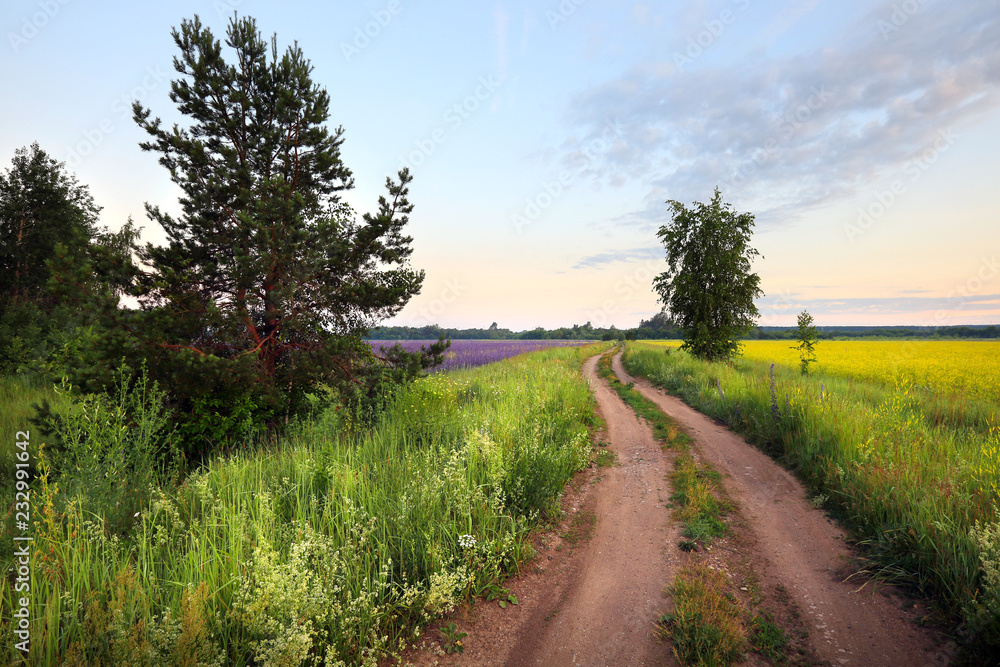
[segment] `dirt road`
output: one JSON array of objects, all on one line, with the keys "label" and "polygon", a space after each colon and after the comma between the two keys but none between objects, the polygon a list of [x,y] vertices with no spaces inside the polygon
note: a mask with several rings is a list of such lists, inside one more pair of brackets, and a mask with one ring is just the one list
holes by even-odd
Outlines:
[{"label": "dirt road", "polygon": [[676,664],[669,645],[656,637],[654,623],[669,606],[664,589],[674,576],[679,530],[666,506],[670,493],[666,475],[673,465],[644,423],[596,375],[597,356],[585,362],[584,373],[594,389],[601,414],[607,423],[606,439],[618,458],[618,466],[589,469],[565,495],[563,506],[568,516],[562,528],[546,534],[537,546],[539,553],[525,574],[507,583],[521,604],[501,609],[494,603],[482,602],[455,615],[456,624],[466,633],[463,655],[434,655],[427,651],[405,656],[411,664],[510,666],[544,665],[645,666]]},{"label": "dirt road", "polygon": [[[466,633],[463,655],[445,655],[439,650],[412,651],[404,660],[415,665],[582,665],[613,666],[677,664],[669,646],[655,636],[653,624],[669,606],[664,590],[684,558],[677,547],[682,535],[667,506],[670,492],[666,476],[672,465],[672,455],[662,451],[649,429],[596,374],[597,356],[583,366],[607,426],[606,437],[621,466],[588,470],[566,494],[563,506],[569,516],[562,526],[539,539],[538,555],[526,572],[507,584],[521,603],[501,610],[495,602],[466,607],[451,618]],[[727,492],[736,501],[758,547],[752,561],[764,591],[786,591],[807,622],[809,648],[816,657],[833,665],[923,666],[947,664],[946,656],[935,648],[930,632],[916,628],[900,608],[900,601],[843,579],[843,569],[850,557],[842,532],[808,503],[801,485],[771,459],[707,417],[625,373],[617,356],[613,367],[623,382],[631,382],[694,437],[694,453],[722,474]]]},{"label": "dirt road", "polygon": [[756,538],[761,553],[755,568],[763,580],[785,588],[809,622],[810,642],[817,655],[835,665],[921,666],[947,664],[947,653],[935,649],[931,632],[917,627],[901,608],[901,599],[876,592],[871,584],[859,590],[861,581],[844,581],[844,571],[851,558],[844,532],[808,503],[803,486],[786,470],[738,436],[676,398],[660,392],[644,380],[630,377],[622,368],[620,354],[613,359],[613,370],[622,382],[634,382],[636,389],[682,426],[694,438],[697,451],[722,475],[727,493],[739,505]]},{"label": "dirt road", "polygon": [[594,509],[597,518],[593,536],[582,554],[578,576],[568,587],[564,609],[540,632],[528,634],[513,665],[664,665],[671,656],[670,648],[654,636],[653,623],[665,609],[664,587],[673,577],[674,565],[670,558],[680,534],[665,505],[669,492],[666,476],[670,463],[648,428],[596,375],[597,356],[585,364],[585,375],[595,388],[597,402],[607,423],[607,438],[621,466],[609,468],[595,492]]}]

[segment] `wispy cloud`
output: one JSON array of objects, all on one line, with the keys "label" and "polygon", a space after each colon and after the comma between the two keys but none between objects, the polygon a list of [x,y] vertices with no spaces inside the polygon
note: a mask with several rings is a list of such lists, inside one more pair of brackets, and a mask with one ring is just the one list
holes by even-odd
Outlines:
[{"label": "wispy cloud", "polygon": [[[593,166],[594,177],[605,182],[640,181],[649,188],[646,206],[615,221],[641,225],[662,223],[667,214],[664,199],[705,200],[717,184],[738,208],[752,207],[763,225],[777,225],[807,210],[851,197],[862,185],[901,169],[904,164],[933,146],[941,131],[964,128],[1000,105],[1000,17],[995,2],[927,2],[898,29],[887,34],[877,22],[893,15],[892,1],[876,6],[842,47],[821,49],[806,55],[754,59],[729,68],[703,66],[683,71],[670,62],[644,60],[621,75],[578,94],[569,115],[573,139],[566,148],[600,134],[606,118],[618,118],[624,130],[622,140]],[[771,30],[783,31],[801,16],[795,11],[775,19]]]},{"label": "wispy cloud", "polygon": [[574,265],[573,269],[590,268],[595,268],[621,262],[633,262],[651,260],[664,260],[666,251],[661,247],[654,247],[650,248],[637,248],[601,253],[582,258]]}]

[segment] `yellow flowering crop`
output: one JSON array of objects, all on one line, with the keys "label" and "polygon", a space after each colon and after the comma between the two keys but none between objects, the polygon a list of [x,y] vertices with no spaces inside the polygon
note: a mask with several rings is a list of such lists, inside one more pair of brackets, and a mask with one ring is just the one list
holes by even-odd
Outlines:
[{"label": "yellow flowering crop", "polygon": [[[817,362],[811,366],[810,371],[880,383],[888,386],[905,385],[969,397],[1000,401],[1000,341],[946,341],[924,340],[902,341],[821,341],[816,346]],[[799,366],[799,356],[792,340],[744,341],[743,358],[795,368]],[[661,341],[655,345],[666,347],[678,347],[681,341]]]}]

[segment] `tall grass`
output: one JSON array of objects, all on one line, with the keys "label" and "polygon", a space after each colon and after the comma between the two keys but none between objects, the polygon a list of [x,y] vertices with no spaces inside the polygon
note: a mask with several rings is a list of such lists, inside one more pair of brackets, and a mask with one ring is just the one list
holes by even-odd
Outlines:
[{"label": "tall grass", "polygon": [[726,666],[740,662],[748,645],[747,634],[742,622],[745,611],[729,591],[730,582],[725,573],[703,565],[685,566],[666,590],[674,601],[674,609],[657,623],[658,633],[672,642],[674,654],[682,665]]},{"label": "tall grass", "polygon": [[[65,398],[57,394],[51,384],[42,381],[34,375],[18,375],[0,376],[0,464],[0,507],[2,511],[3,521],[0,525],[0,567],[4,573],[9,572],[13,564],[15,509],[15,473],[17,432],[28,431],[32,460],[41,437],[40,432],[29,424],[29,418],[34,415],[33,404],[48,400],[55,408],[63,408],[66,403]],[[37,470],[33,467],[30,471],[30,478],[37,478]]]},{"label": "tall grass", "polygon": [[[743,360],[730,364],[701,362],[680,351],[630,343],[624,358],[625,368],[678,395],[695,408],[723,420],[799,472],[812,489],[855,530],[884,573],[918,586],[961,620],[961,631],[972,638],[978,650],[994,652],[1000,647],[1000,576],[993,576],[1000,562],[997,504],[1000,499],[1000,410],[994,405],[935,394],[909,386],[889,387],[825,375],[801,376],[796,369]],[[948,419],[942,419],[941,401],[949,402]]]},{"label": "tall grass", "polygon": [[[235,665],[372,664],[398,649],[443,612],[513,572],[531,552],[526,537],[537,519],[551,509],[568,478],[588,461],[594,401],[578,369],[586,350],[551,350],[476,369],[430,376],[398,392],[377,424],[369,430],[342,431],[335,413],[302,425],[279,444],[217,459],[176,487],[156,485],[126,536],[112,535],[82,494],[71,497],[45,477],[39,480],[31,586],[32,662],[39,664],[231,664]],[[9,634],[11,579],[5,578],[0,594],[5,615],[2,635],[4,658],[16,659]]]}]

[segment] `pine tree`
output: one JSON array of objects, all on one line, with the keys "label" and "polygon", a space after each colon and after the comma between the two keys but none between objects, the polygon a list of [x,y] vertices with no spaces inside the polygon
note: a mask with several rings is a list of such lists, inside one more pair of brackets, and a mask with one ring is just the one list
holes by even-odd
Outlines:
[{"label": "pine tree", "polygon": [[50,157],[36,142],[31,147],[18,149],[9,169],[0,176],[0,297],[5,304],[24,298],[39,299],[50,276],[46,263],[53,255],[57,244],[61,243],[75,252],[81,252],[95,233],[100,207],[96,206],[87,186],[79,184],[73,176],[65,172],[63,164]]},{"label": "pine tree", "polygon": [[[48,155],[37,143],[16,151],[10,168],[0,175],[0,372],[46,372],[55,365],[53,356],[78,334],[78,312],[62,303],[48,289],[51,276],[50,261],[57,256],[67,256],[79,263],[89,256],[93,239],[114,235],[96,227],[100,208],[95,204],[87,186],[79,184],[73,175],[65,171],[65,166]],[[93,284],[103,278],[99,273],[80,279]]]},{"label": "pine tree", "polygon": [[172,82],[170,96],[190,125],[167,128],[137,101],[133,107],[135,121],[151,138],[140,147],[160,154],[160,162],[183,192],[177,217],[147,203],[147,216],[164,229],[169,243],[163,246],[146,245],[138,254],[145,269],[135,271],[128,291],[142,306],[134,311],[105,303],[102,322],[110,332],[108,354],[138,354],[147,359],[155,377],[172,392],[184,415],[187,440],[233,438],[262,423],[274,426],[302,407],[305,394],[319,382],[350,383],[372,356],[363,338],[371,327],[398,312],[420,288],[424,274],[409,267],[411,237],[403,233],[412,207],[407,198],[410,173],[401,169],[396,181],[386,178],[387,195],[379,198],[378,212],[358,218],[339,195],[353,186],[353,176],[340,157],[344,129],[328,130],[330,95],[311,79],[312,66],[295,44],[279,57],[276,37],[265,43],[253,18],[232,18],[225,42],[234,59],[227,63],[221,44],[196,16],[171,32],[181,55],[173,60],[180,78]]}]

